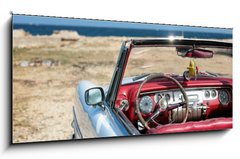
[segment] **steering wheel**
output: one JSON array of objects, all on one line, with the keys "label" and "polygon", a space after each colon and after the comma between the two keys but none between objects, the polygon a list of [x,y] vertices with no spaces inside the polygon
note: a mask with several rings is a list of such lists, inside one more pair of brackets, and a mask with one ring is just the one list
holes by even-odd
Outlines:
[{"label": "steering wheel", "polygon": [[[152,74],[150,75],[143,81],[138,89],[136,96],[135,105],[135,111],[137,114],[140,121],[143,125],[143,126],[149,130],[150,129],[149,124],[150,121],[155,119],[158,115],[162,113],[176,108],[184,106],[186,107],[185,116],[182,123],[184,123],[187,121],[189,108],[188,97],[183,87],[177,80],[170,76],[160,73],[158,74]],[[161,108],[160,104],[165,102],[163,98],[163,100],[159,100],[159,102],[157,103],[159,107],[147,120],[144,119],[141,113],[139,105],[139,97],[141,90],[144,85],[144,84],[153,79],[155,79],[156,78],[166,78],[174,82],[178,87],[183,95],[184,101],[180,103],[175,104],[171,104],[171,105],[167,103],[167,107],[165,109],[161,109]]]}]

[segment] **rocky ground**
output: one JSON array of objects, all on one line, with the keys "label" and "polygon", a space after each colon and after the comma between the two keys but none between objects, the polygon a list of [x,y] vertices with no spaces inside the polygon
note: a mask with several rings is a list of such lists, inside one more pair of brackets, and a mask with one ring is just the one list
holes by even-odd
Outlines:
[{"label": "rocky ground", "polygon": [[78,81],[84,79],[92,79],[93,82],[100,84],[106,84],[110,81],[121,43],[126,38],[119,38],[109,37],[100,39],[96,37],[90,38],[80,36],[76,33],[67,31],[57,32],[50,36],[32,36],[26,33],[22,30],[14,30],[13,39],[13,143],[24,142],[59,140],[69,139],[72,133],[71,123],[72,119],[72,114],[73,98],[76,86]]}]

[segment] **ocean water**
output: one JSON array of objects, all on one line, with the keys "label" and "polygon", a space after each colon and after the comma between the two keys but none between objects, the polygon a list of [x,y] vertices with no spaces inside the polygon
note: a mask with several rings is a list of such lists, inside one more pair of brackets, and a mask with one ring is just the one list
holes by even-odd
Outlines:
[{"label": "ocean water", "polygon": [[74,26],[67,26],[45,25],[40,25],[18,24],[14,24],[12,29],[22,29],[32,34],[33,35],[51,35],[54,31],[61,30],[69,30],[78,32],[79,35],[88,36],[116,36],[137,37],[167,37],[171,35],[176,36],[182,36],[185,38],[194,38],[213,39],[211,38],[218,39],[230,39],[232,38],[232,34],[226,33],[205,32],[201,32],[200,28],[199,31],[183,31],[179,29],[172,30],[166,29],[134,29],[120,28],[100,27],[96,27]]}]

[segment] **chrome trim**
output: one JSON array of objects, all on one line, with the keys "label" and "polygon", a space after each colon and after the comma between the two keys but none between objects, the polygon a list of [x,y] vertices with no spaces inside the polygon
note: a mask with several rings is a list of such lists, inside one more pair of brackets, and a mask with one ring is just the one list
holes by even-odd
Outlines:
[{"label": "chrome trim", "polygon": [[112,109],[113,108],[116,100],[120,85],[121,85],[121,83],[123,75],[125,63],[127,62],[127,59],[129,54],[129,50],[131,50],[131,45],[127,43],[132,42],[130,41],[124,41],[122,44],[118,58],[117,63],[115,69],[113,73],[112,79],[110,83],[108,91],[106,97],[106,101],[109,105]]},{"label": "chrome trim", "polygon": [[122,111],[125,110],[123,111],[127,111],[129,108],[129,103],[127,99],[122,99],[124,100],[121,100],[119,109]]},{"label": "chrome trim", "polygon": [[[150,114],[153,110],[154,106],[154,101],[150,96],[146,95],[147,96],[142,96],[140,99],[139,103],[139,107],[141,112],[146,115]],[[149,110],[145,111],[143,107],[147,107],[144,105],[142,105],[142,101],[144,100],[148,100],[147,103],[148,105],[147,110],[148,108],[151,110],[147,111]],[[149,105],[151,101],[151,103],[153,104]]]},{"label": "chrome trim", "polygon": [[77,136],[79,136],[81,140],[82,138],[83,140],[83,136],[81,132],[80,128],[78,124],[75,110],[74,105],[73,108],[73,119],[72,126],[74,130],[74,134],[75,138],[74,139],[76,138],[75,129],[77,133]]}]

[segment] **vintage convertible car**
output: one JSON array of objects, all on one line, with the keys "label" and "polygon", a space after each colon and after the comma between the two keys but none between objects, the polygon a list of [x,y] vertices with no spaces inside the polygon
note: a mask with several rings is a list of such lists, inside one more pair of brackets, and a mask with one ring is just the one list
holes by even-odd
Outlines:
[{"label": "vintage convertible car", "polygon": [[[208,63],[220,49],[230,50],[229,54],[231,57],[232,43],[208,40],[174,39],[175,40],[163,39],[133,39],[123,42],[111,82],[108,86],[104,87],[97,86],[88,81],[80,81],[77,86],[75,100],[75,104],[73,107],[73,119],[72,126],[74,130],[73,138],[77,139],[82,138],[91,138],[156,134],[219,130],[232,128],[232,80],[231,75],[227,77],[220,73],[214,73],[207,71],[202,71],[203,69],[197,65],[197,60],[202,60],[202,67],[206,67],[211,68]],[[190,65],[183,70],[179,74],[173,73],[175,67],[179,70],[180,62],[170,66],[157,56],[164,52],[170,53],[174,52],[174,56],[182,59],[182,63],[190,59]],[[163,65],[168,66],[172,72],[161,73]],[[162,58],[172,60],[167,55]],[[161,47],[163,51],[157,51]],[[170,52],[168,48],[174,48]],[[153,59],[149,61],[148,57]],[[133,59],[129,58],[133,55]],[[148,56],[143,57],[143,54]]]}]

